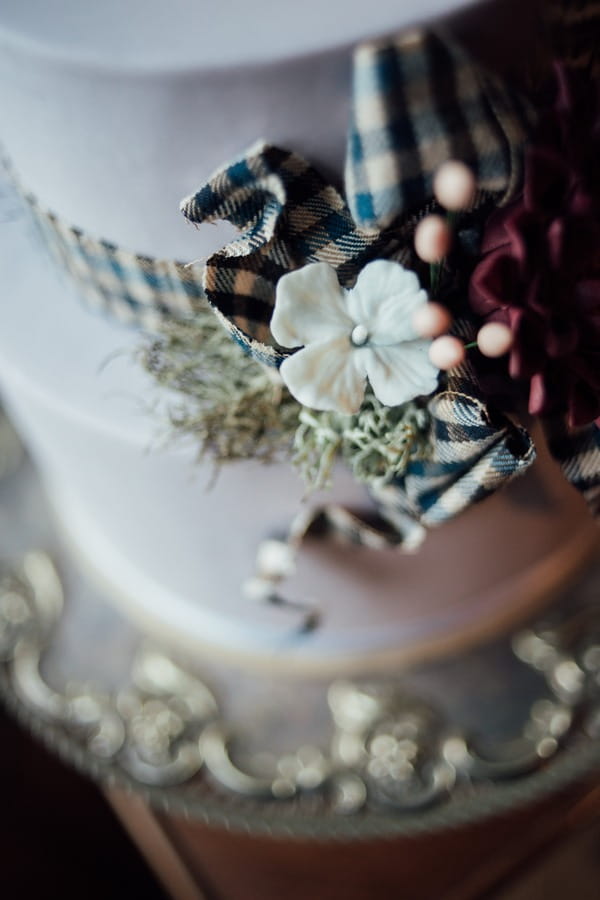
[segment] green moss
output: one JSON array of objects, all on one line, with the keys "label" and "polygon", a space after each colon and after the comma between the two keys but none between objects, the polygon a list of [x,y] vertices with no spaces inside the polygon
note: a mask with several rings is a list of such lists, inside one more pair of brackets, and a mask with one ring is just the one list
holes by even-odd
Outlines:
[{"label": "green moss", "polygon": [[300,407],[283,385],[277,373],[246,356],[228,336],[212,312],[207,308],[189,322],[170,324],[161,335],[142,351],[143,364],[162,386],[176,393],[180,397],[170,407],[170,425],[175,435],[191,435],[198,443],[199,457],[208,456],[218,463],[241,459],[254,458],[267,462],[282,456],[289,456],[298,422]]},{"label": "green moss", "polygon": [[414,402],[391,408],[383,406],[372,394],[368,393],[358,414],[349,416],[328,412],[318,412],[304,408],[300,411],[300,423],[295,435],[293,460],[309,484],[317,488],[325,487],[329,481],[333,464],[338,454],[347,464],[358,481],[371,485],[382,485],[403,474],[409,461],[427,456],[428,415],[424,409]]},{"label": "green moss", "polygon": [[179,396],[170,407],[170,428],[175,436],[191,435],[197,442],[199,457],[207,456],[219,464],[234,460],[253,458],[266,462],[290,458],[310,486],[316,489],[327,486],[336,457],[342,457],[358,480],[371,485],[385,483],[402,474],[409,460],[425,456],[428,418],[424,409],[414,402],[393,408],[384,407],[369,391],[359,413],[352,416],[309,410],[293,399],[283,384],[277,372],[248,357],[229,337],[208,306],[189,322],[172,323],[142,351],[143,364],[159,383]]}]

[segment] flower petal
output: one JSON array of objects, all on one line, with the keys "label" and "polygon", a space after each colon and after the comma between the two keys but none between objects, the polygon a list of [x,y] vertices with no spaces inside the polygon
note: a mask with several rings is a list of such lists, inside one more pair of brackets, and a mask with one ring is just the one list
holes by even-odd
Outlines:
[{"label": "flower petal", "polygon": [[356,413],[359,409],[364,396],[366,378],[365,371],[365,356],[369,351],[353,348],[348,336],[313,344],[288,357],[280,367],[281,376],[291,393],[299,402],[312,409],[337,411],[348,414]]},{"label": "flower petal", "polygon": [[416,340],[392,347],[371,347],[366,364],[367,374],[375,395],[380,402],[387,406],[395,406],[408,402],[416,397],[429,394],[436,389],[439,372],[430,361],[428,354],[430,341]]},{"label": "flower petal", "polygon": [[379,346],[387,346],[406,341],[414,340],[417,336],[412,325],[413,312],[427,301],[427,294],[420,286],[418,278],[414,272],[405,268],[399,263],[386,260],[377,260],[368,264],[361,272],[355,286],[348,294],[348,309],[354,321],[365,325],[370,335],[372,342]]},{"label": "flower petal", "polygon": [[313,263],[288,273],[281,277],[277,284],[275,308],[271,322],[271,331],[277,342],[284,347],[295,347],[344,335],[349,335],[352,329],[352,322],[346,308],[346,293],[339,285],[335,269],[326,263]]}]

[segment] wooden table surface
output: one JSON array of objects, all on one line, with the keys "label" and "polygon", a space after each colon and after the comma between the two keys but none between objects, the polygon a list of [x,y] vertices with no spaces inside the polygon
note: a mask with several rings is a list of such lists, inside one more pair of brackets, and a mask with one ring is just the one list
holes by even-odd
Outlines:
[{"label": "wooden table surface", "polygon": [[390,897],[405,900],[524,900],[561,900],[569,891],[580,900],[597,900],[600,883],[600,789],[595,780],[589,780],[539,804],[463,828],[455,828],[427,836],[352,842],[334,841],[324,842],[265,838],[224,832],[173,816],[153,812],[139,799],[113,790],[108,796],[114,809],[174,900],[383,900]]}]

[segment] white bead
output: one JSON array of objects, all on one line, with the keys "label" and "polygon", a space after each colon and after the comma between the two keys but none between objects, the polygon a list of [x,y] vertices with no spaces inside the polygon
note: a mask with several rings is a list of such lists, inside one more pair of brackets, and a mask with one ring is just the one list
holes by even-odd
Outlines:
[{"label": "white bead", "polygon": [[434,178],[433,187],[434,195],[438,202],[449,211],[458,211],[471,208],[474,200],[476,185],[474,174],[464,163],[456,160],[450,160],[442,165],[438,170]]},{"label": "white bead", "polygon": [[267,578],[282,578],[290,575],[295,570],[295,553],[292,547],[285,542],[272,539],[265,539],[259,546],[257,554],[257,570],[260,575]]},{"label": "white bead", "polygon": [[450,329],[452,318],[448,310],[443,306],[434,302],[428,302],[417,309],[413,315],[412,324],[416,332],[420,337],[427,338],[432,338],[437,337]]},{"label": "white bead", "polygon": [[480,329],[477,335],[477,344],[479,349],[484,356],[491,358],[497,358],[502,356],[508,352],[512,346],[513,342],[513,336],[512,332],[508,326],[499,322],[489,322]]},{"label": "white bead", "polygon": [[451,232],[445,220],[440,215],[428,215],[420,221],[415,231],[414,240],[415,250],[420,259],[428,263],[440,262],[447,254],[450,248],[451,240]]},{"label": "white bead", "polygon": [[465,357],[465,348],[461,341],[455,337],[449,335],[445,335],[436,339],[431,345],[429,349],[429,357],[432,363],[441,370],[446,371],[456,367],[464,361]]},{"label": "white bead", "polygon": [[357,347],[364,346],[367,342],[369,338],[369,334],[367,328],[362,324],[357,324],[353,329],[351,335],[351,343]]}]

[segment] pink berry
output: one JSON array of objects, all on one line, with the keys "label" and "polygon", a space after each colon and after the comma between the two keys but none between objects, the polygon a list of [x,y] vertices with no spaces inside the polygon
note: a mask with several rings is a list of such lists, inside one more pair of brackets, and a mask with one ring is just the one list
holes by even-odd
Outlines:
[{"label": "pink berry", "polygon": [[450,160],[442,165],[438,170],[434,178],[433,187],[434,195],[439,203],[449,211],[458,211],[470,208],[473,204],[476,187],[475,177],[470,169],[460,161]]},{"label": "pink berry", "polygon": [[451,240],[451,231],[443,218],[438,215],[428,215],[420,221],[415,231],[414,241],[416,253],[424,262],[431,263],[440,262],[447,254],[450,248]]},{"label": "pink berry", "polygon": [[507,353],[511,348],[513,343],[513,334],[508,326],[499,322],[489,322],[480,329],[477,335],[477,344],[479,349],[484,356],[492,358],[500,357]]},{"label": "pink berry", "polygon": [[443,306],[434,302],[429,302],[419,307],[413,315],[412,322],[414,329],[419,336],[425,338],[434,338],[440,336],[449,329],[452,322],[452,318],[448,310]]},{"label": "pink berry", "polygon": [[456,367],[464,361],[466,352],[463,344],[458,338],[447,335],[445,335],[433,341],[429,349],[429,356],[430,360],[438,369],[446,371]]}]

